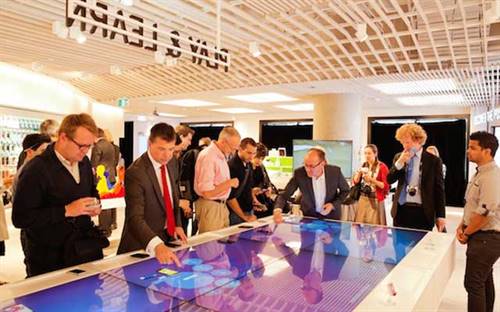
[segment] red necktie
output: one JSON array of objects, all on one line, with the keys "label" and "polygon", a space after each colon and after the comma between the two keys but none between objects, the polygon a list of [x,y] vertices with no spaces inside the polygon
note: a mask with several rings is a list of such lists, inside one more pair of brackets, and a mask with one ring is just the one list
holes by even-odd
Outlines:
[{"label": "red necktie", "polygon": [[175,222],[172,204],[172,201],[171,201],[169,189],[166,177],[166,172],[165,165],[161,165],[161,172],[163,191],[163,195],[166,213],[166,223],[167,232],[170,236],[174,237],[175,227],[176,227]]}]

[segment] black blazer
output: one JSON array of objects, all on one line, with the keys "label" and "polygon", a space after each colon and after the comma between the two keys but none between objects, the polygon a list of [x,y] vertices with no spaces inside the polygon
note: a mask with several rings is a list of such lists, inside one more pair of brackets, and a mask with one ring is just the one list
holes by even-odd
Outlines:
[{"label": "black blazer", "polygon": [[42,154],[34,158],[25,165],[20,175],[13,203],[12,217],[13,225],[26,231],[30,246],[36,245],[43,248],[62,249],[65,243],[73,232],[75,225],[83,230],[92,228],[93,224],[89,216],[80,216],[73,218],[66,218],[64,206],[82,197],[100,197],[95,187],[92,169],[89,159],[85,157],[79,163],[80,181],[78,185],[73,177],[56,156],[53,143]]},{"label": "black blazer", "polygon": [[312,183],[312,179],[308,177],[305,169],[303,166],[295,170],[292,178],[288,183],[283,192],[278,197],[276,201],[275,208],[281,208],[285,207],[286,203],[297,189],[298,187],[302,194],[301,203],[301,209],[304,215],[312,217],[340,220],[341,214],[341,204],[349,192],[349,187],[341,171],[340,167],[331,165],[326,165],[324,169],[325,173],[326,190],[325,203],[332,203],[335,209],[328,215],[324,216],[316,212],[315,205],[315,201]]},{"label": "black blazer", "polygon": [[[160,237],[163,241],[167,241],[167,237],[164,230],[165,226],[166,216],[164,201],[160,186],[152,163],[149,158],[147,152],[139,158],[126,170],[125,179],[125,198],[126,202],[125,217],[125,222],[117,254],[119,254],[146,248],[148,243],[156,236]],[[179,204],[178,171],[174,161],[170,161],[167,165],[172,191],[174,215],[176,219],[176,227],[182,226],[180,216],[178,202]]]},{"label": "black blazer", "polygon": [[[444,183],[441,159],[423,150],[421,159],[422,165],[421,186],[420,184],[421,192],[422,204],[426,218],[430,223],[434,223],[436,218],[445,218],[445,200]],[[400,171],[396,168],[395,164],[401,153],[397,153],[393,160],[393,164],[390,169],[387,179],[389,184],[391,184],[397,181],[398,182],[392,205],[391,214],[394,219],[398,211],[397,210],[398,200],[405,182],[406,170],[407,164]]]}]

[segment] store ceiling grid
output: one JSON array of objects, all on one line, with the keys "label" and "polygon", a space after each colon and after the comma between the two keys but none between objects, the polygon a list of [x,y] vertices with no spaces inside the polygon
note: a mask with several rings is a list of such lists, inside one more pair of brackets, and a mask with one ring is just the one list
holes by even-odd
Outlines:
[{"label": "store ceiling grid", "polygon": [[[461,95],[460,105],[475,106],[498,105],[497,95],[500,52],[500,24],[494,12],[494,2],[486,0],[355,0],[275,0],[223,0],[221,38],[222,46],[230,51],[231,65],[228,72],[212,69],[192,63],[190,57],[181,57],[175,66],[155,64],[153,52],[124,44],[120,35],[113,40],[99,36],[99,30],[94,34],[85,33],[88,39],[83,45],[68,39],[60,39],[51,32],[53,21],[63,21],[65,14],[65,0],[2,0],[0,4],[0,61],[38,70],[43,73],[69,82],[98,101],[111,102],[121,97],[129,97],[132,105],[143,105],[155,100],[191,96],[202,99],[206,93],[222,104],[230,106],[238,103],[220,99],[224,95],[240,93],[244,90],[284,91],[291,96],[302,97],[319,93],[346,92],[359,92],[365,96],[379,98],[388,103],[396,103],[394,97],[373,89],[369,85],[403,80],[452,79],[457,86],[451,90],[417,90],[411,95]],[[130,7],[122,7],[123,11],[141,16],[150,21],[161,21],[160,27],[215,43],[216,13],[216,0],[138,0]],[[248,52],[249,42],[257,42],[262,53],[260,57],[254,57]],[[361,24],[367,24],[367,39],[363,40],[356,32]],[[110,74],[110,65],[120,66],[121,74]],[[102,1],[112,6],[117,1]],[[172,112],[180,110],[172,107]]]}]

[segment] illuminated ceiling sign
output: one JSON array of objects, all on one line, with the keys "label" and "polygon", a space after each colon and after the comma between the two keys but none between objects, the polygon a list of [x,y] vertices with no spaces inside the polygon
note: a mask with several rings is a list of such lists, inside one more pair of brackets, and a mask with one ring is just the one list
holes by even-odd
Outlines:
[{"label": "illuminated ceiling sign", "polygon": [[495,108],[497,109],[487,111],[487,112],[474,116],[474,125],[478,125],[483,124],[489,122],[500,121],[500,108]]},{"label": "illuminated ceiling sign", "polygon": [[166,30],[159,26],[160,22],[148,20],[135,14],[123,12],[123,9],[112,4],[103,3],[98,1],[76,0],[66,0],[66,26],[71,27],[76,21],[80,22],[80,31],[94,34],[100,30],[102,37],[111,40],[120,40],[125,44],[154,52],[161,52],[167,57],[178,58],[185,54],[190,55],[193,63],[200,65],[205,64],[208,68],[216,69],[223,68],[225,72],[228,72],[230,64],[230,56],[227,49],[208,46],[206,41],[189,36],[187,37],[181,36],[179,32],[175,30]]}]

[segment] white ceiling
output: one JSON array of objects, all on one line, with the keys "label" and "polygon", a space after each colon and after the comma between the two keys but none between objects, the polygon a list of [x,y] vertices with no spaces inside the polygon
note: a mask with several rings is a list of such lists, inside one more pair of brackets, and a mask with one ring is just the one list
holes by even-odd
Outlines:
[{"label": "white ceiling", "polygon": [[[299,98],[299,102],[308,101],[313,94],[344,92],[354,92],[364,96],[366,105],[380,106],[397,105],[393,96],[388,96],[370,88],[370,84],[405,80],[454,79],[458,89],[436,91],[418,90],[416,95],[447,95],[460,94],[464,99],[460,105],[476,107],[498,105],[498,66],[500,59],[500,22],[489,17],[490,0],[246,0],[228,0],[222,2],[222,46],[229,49],[231,56],[231,66],[228,73],[192,64],[189,57],[181,57],[175,66],[155,65],[153,52],[123,44],[120,38],[112,41],[95,34],[84,33],[88,38],[86,43],[79,44],[72,40],[59,38],[50,31],[55,20],[63,21],[65,14],[65,0],[0,0],[0,61],[34,69],[45,74],[66,80],[96,100],[111,103],[122,96],[130,99],[129,112],[152,112],[156,106],[158,110],[193,117],[220,113],[216,113],[204,108],[184,108],[157,104],[153,101],[168,99],[193,98],[217,102],[225,107],[245,107],[263,110],[265,114],[277,114],[285,112],[269,104],[248,104],[224,98],[228,95],[255,92],[278,92]],[[215,0],[136,0],[133,7],[122,7],[115,1],[97,0],[119,9],[143,17],[148,21],[161,21],[160,27],[207,40],[210,45],[215,42],[216,9]],[[367,23],[368,39],[362,42],[355,36],[356,24]],[[256,59],[247,51],[250,40],[260,43],[262,55]],[[110,75],[110,65],[118,65],[123,72],[119,75]]]}]

